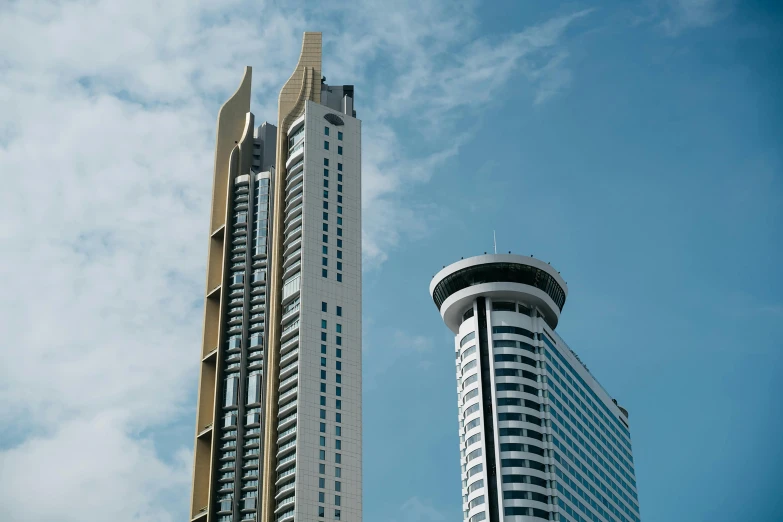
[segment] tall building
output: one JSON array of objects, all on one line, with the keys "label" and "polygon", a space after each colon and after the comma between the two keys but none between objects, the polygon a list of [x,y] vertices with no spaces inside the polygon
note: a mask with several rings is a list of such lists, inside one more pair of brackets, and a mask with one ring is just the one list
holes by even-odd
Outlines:
[{"label": "tall building", "polygon": [[627,410],[617,404],[555,331],[568,292],[564,279],[548,264],[531,257],[495,254],[470,257],[443,268],[432,280],[429,291],[445,323],[455,335],[454,347],[456,360],[464,520],[469,522],[490,521],[557,520],[563,522],[639,522],[639,510]]},{"label": "tall building", "polygon": [[361,124],[353,107],[353,86],[329,86],[321,76],[321,33],[305,33],[299,63],[279,95],[278,127],[265,123],[253,131],[254,119],[250,109],[251,68],[247,69],[237,92],[219,109],[208,259],[204,329],[198,399],[191,519],[206,522],[321,520],[360,521],[362,516],[361,445]]}]

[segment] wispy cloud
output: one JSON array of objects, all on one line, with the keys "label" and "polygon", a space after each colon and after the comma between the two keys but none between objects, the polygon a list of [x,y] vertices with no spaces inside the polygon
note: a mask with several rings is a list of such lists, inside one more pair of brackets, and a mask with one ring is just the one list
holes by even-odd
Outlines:
[{"label": "wispy cloud", "polygon": [[661,27],[670,35],[675,36],[687,29],[711,26],[729,14],[732,8],[733,0],[663,0],[659,6],[662,13]]},{"label": "wispy cloud", "polygon": [[[276,90],[291,72],[306,28],[335,26],[345,30],[324,34],[328,52],[325,69],[331,80],[357,83],[357,109],[364,122],[364,254],[367,268],[378,267],[405,238],[424,236],[439,210],[405,196],[454,158],[470,136],[455,132],[455,122],[446,117],[411,136],[405,123],[463,111],[478,111],[520,73],[532,87],[530,103],[546,101],[568,84],[566,30],[587,12],[574,13],[510,34],[476,40],[475,4],[437,0],[367,3],[323,13],[242,0],[197,2],[92,0],[55,3],[44,0],[0,3],[0,51],[3,75],[0,99],[8,100],[0,114],[0,249],[3,253],[0,322],[6,349],[0,351],[0,500],[6,520],[32,522],[52,519],[85,522],[107,518],[137,522],[179,520],[186,516],[190,439],[175,458],[159,453],[160,440],[139,438],[138,434],[175,422],[190,424],[199,343],[214,125],[217,106],[235,87],[244,64],[254,65],[254,111],[261,120],[275,115]],[[401,335],[395,341],[422,355],[429,349],[427,339]],[[415,156],[403,151],[411,138],[426,144]],[[72,509],[76,496],[88,509]]]},{"label": "wispy cloud", "polygon": [[398,513],[392,515],[390,522],[438,522],[446,520],[446,516],[432,505],[431,501],[414,496],[405,501],[400,508]]}]

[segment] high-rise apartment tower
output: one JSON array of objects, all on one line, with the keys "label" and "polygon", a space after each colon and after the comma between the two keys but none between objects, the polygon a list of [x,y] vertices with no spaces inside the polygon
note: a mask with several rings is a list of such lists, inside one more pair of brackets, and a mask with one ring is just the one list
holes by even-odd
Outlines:
[{"label": "high-rise apartment tower", "polygon": [[278,127],[266,123],[255,130],[250,105],[250,67],[236,92],[221,108],[218,118],[201,371],[198,397],[191,519],[205,522],[361,520],[361,124],[353,108],[353,86],[328,86],[321,75],[321,33],[305,33],[299,63],[279,95]]},{"label": "high-rise apartment tower", "polygon": [[432,280],[429,291],[446,324],[455,335],[454,347],[456,362],[464,518],[465,522],[556,520],[563,522],[639,522],[639,510],[627,411],[615,402],[555,331],[568,292],[564,279],[548,264],[531,257],[495,254],[470,257],[443,268]]}]

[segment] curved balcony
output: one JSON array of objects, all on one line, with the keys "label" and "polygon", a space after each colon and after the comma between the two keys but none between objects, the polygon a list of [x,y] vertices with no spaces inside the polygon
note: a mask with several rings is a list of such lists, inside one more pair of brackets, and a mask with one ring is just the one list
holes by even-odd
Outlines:
[{"label": "curved balcony", "polygon": [[[303,179],[303,169],[299,169],[299,170],[295,172],[289,171],[287,177],[286,192],[292,186]],[[304,162],[297,164],[297,166],[302,166]]]},{"label": "curved balcony", "polygon": [[302,229],[302,224],[294,228],[288,232],[284,236],[283,243],[284,245],[296,238],[301,237]]},{"label": "curved balcony", "polygon": [[[294,349],[282,355],[280,362],[280,365],[284,367],[290,362],[297,358],[299,351],[298,349]],[[282,369],[281,372],[282,375]]]},{"label": "curved balcony", "polygon": [[292,229],[299,225],[301,225],[302,219],[302,215],[300,214],[285,223],[284,231],[283,229],[284,234],[288,232]]},{"label": "curved balcony", "polygon": [[286,522],[293,521],[294,517],[294,514],[295,510],[293,509],[288,510],[290,511],[284,511],[286,512],[282,513],[276,517],[275,522]]},{"label": "curved balcony", "polygon": [[295,361],[285,367],[281,368],[280,373],[280,378],[283,379],[294,372],[297,371],[298,367],[298,360],[295,360]]},{"label": "curved balcony", "polygon": [[276,469],[279,469],[295,461],[296,459],[296,453],[294,452],[283,458],[279,459],[277,464]]},{"label": "curved balcony", "polygon": [[303,189],[303,180],[301,180],[289,188],[286,188],[286,201],[293,200],[295,196],[302,193]]},{"label": "curved balcony", "polygon": [[277,441],[279,447],[282,443],[287,441],[295,436],[297,430],[297,426],[295,425],[278,434],[278,437]]},{"label": "curved balcony", "polygon": [[283,263],[284,268],[286,266],[295,260],[301,258],[301,248],[299,248],[284,258]]},{"label": "curved balcony", "polygon": [[290,397],[296,397],[298,393],[298,387],[293,387],[284,393],[279,395],[279,403],[283,403],[284,402]]},{"label": "curved balcony", "polygon": [[299,339],[298,335],[295,337],[293,337],[286,341],[286,342],[281,344],[280,350],[281,354],[283,354],[288,350],[299,345]]},{"label": "curved balcony", "polygon": [[281,482],[286,478],[295,475],[296,471],[296,467],[295,466],[281,472],[277,475],[276,483],[280,483]]},{"label": "curved balcony", "polygon": [[[300,268],[301,264],[301,259],[299,259],[290,265],[284,268],[283,277],[285,279],[286,279],[291,275],[298,269]],[[301,229],[301,225],[299,228]]]},{"label": "curved balcony", "polygon": [[281,455],[286,453],[295,448],[296,446],[297,438],[293,438],[284,444],[279,446],[278,445],[278,449],[277,453],[278,457]]},{"label": "curved balcony", "polygon": [[289,149],[289,153],[288,158],[286,162],[286,168],[291,165],[295,164],[298,160],[304,158],[305,140],[303,139],[293,146],[293,148]]},{"label": "curved balcony", "polygon": [[281,392],[288,389],[288,388],[297,383],[298,377],[298,373],[293,375],[280,382],[278,389],[280,393]]},{"label": "curved balcony", "polygon": [[276,499],[281,498],[283,497],[285,493],[294,489],[295,485],[295,481],[291,481],[291,482],[286,483],[278,487],[275,497]]},{"label": "curved balcony", "polygon": [[286,256],[292,253],[296,250],[301,248],[301,237],[291,241],[291,243],[284,247],[284,250],[283,255]]},{"label": "curved balcony", "polygon": [[297,397],[293,397],[291,401],[280,406],[278,411],[278,415],[285,415],[291,412],[296,411],[297,405],[298,404]]},{"label": "curved balcony", "polygon": [[[294,204],[286,208],[285,211],[284,222],[287,222],[294,217],[302,213],[302,205],[301,200],[298,204]],[[299,201],[298,199],[295,201]],[[290,203],[294,203],[293,201]]]}]

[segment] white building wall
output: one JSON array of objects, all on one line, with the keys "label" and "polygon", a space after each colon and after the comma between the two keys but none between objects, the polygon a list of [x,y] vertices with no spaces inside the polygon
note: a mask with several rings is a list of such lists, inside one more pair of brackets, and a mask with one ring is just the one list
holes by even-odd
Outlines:
[{"label": "white building wall", "polygon": [[[298,417],[295,521],[335,520],[335,512],[339,509],[341,521],[358,522],[362,520],[361,398],[361,121],[308,100],[305,109],[304,121],[305,131],[303,219],[301,270]],[[345,124],[337,127],[323,119],[326,113],[337,114]],[[325,434],[320,431],[320,424],[325,423]],[[324,149],[324,141],[329,141],[329,150]],[[322,449],[325,453],[325,461],[319,457]],[[322,518],[318,514],[321,507],[325,510]],[[321,352],[322,344],[326,346],[326,355]],[[326,303],[327,311],[322,312],[322,303]],[[325,397],[326,405],[321,405],[321,397]],[[321,418],[321,410],[325,410],[326,418]],[[343,315],[336,315],[338,305]],[[326,380],[322,379],[322,371],[326,371]],[[324,393],[321,388],[323,382],[327,386]],[[321,437],[325,438],[325,446],[321,446]],[[319,493],[323,493],[323,503],[319,499]]]}]

